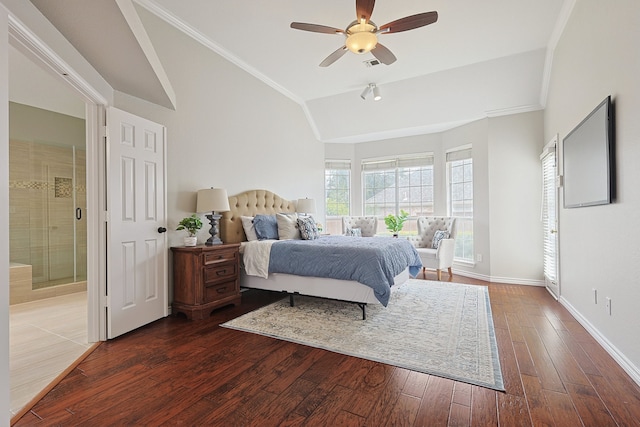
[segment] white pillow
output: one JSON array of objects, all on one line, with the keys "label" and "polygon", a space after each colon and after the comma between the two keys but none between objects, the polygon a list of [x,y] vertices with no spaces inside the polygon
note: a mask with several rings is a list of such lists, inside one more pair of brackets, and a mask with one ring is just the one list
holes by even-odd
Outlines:
[{"label": "white pillow", "polygon": [[253,217],[243,216],[241,216],[241,219],[244,231],[248,241],[254,241],[258,240],[258,239],[253,223]]},{"label": "white pillow", "polygon": [[276,218],[277,222],[279,239],[281,240],[294,239],[301,239],[301,237],[297,222],[298,216],[296,213],[277,213]]}]

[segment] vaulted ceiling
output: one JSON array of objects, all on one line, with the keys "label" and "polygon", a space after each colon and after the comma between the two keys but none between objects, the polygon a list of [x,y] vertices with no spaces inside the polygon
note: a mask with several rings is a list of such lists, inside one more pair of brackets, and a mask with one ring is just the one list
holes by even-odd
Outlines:
[{"label": "vaulted ceiling", "polygon": [[[175,98],[170,82],[145,30],[145,22],[162,19],[252,74],[302,106],[318,139],[327,142],[357,142],[439,131],[488,116],[537,110],[544,107],[546,74],[551,64],[553,49],[575,0],[486,0],[482,2],[467,0],[377,0],[371,19],[379,25],[421,12],[438,11],[438,20],[433,24],[405,32],[379,35],[379,40],[396,55],[397,61],[390,65],[367,66],[366,62],[375,58],[371,53],[359,55],[348,52],[329,67],[318,67],[319,62],[344,44],[343,34],[324,34],[291,29],[290,22],[306,22],[344,29],[356,16],[354,0],[329,0],[314,2],[279,0],[260,2],[249,0],[222,1],[218,0],[30,0],[115,89],[168,108],[174,108]],[[369,83],[375,83],[381,91],[382,100],[362,99],[359,95]],[[121,67],[123,58],[127,59],[128,69]]]}]

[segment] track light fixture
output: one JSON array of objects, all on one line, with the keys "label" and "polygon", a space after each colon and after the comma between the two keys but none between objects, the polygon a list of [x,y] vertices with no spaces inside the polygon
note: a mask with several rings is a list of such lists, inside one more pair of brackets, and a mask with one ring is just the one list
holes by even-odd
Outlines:
[{"label": "track light fixture", "polygon": [[371,83],[367,85],[363,91],[360,96],[364,101],[369,94],[369,93],[373,92],[373,100],[376,101],[380,100],[382,98],[380,92],[380,91],[376,84],[372,83]]}]

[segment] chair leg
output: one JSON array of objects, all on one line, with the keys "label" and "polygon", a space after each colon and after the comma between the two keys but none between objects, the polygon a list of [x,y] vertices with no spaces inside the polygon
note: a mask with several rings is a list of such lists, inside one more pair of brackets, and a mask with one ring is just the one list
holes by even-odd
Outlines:
[{"label": "chair leg", "polygon": [[452,269],[453,268],[449,267],[448,268],[449,277],[451,278],[453,277],[452,273]]},{"label": "chair leg", "polygon": [[439,269],[435,270],[437,271],[437,280],[440,281],[441,281],[441,270]]}]

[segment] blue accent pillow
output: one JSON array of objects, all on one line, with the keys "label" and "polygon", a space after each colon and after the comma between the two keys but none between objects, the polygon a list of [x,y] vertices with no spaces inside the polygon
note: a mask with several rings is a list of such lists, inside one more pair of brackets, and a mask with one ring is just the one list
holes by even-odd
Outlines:
[{"label": "blue accent pillow", "polygon": [[435,231],[434,236],[432,242],[432,248],[434,249],[438,249],[441,240],[450,238],[449,237],[449,232],[447,231],[446,231],[439,230]]},{"label": "blue accent pillow", "polygon": [[254,227],[258,240],[274,239],[278,239],[278,233],[277,220],[275,215],[256,215],[253,220]]},{"label": "blue accent pillow", "polygon": [[313,217],[309,216],[310,217],[299,217],[297,221],[300,233],[303,240],[313,240],[319,238],[319,232],[317,226]]},{"label": "blue accent pillow", "polygon": [[362,235],[361,228],[348,228],[346,231],[345,235],[355,237],[362,237]]}]

